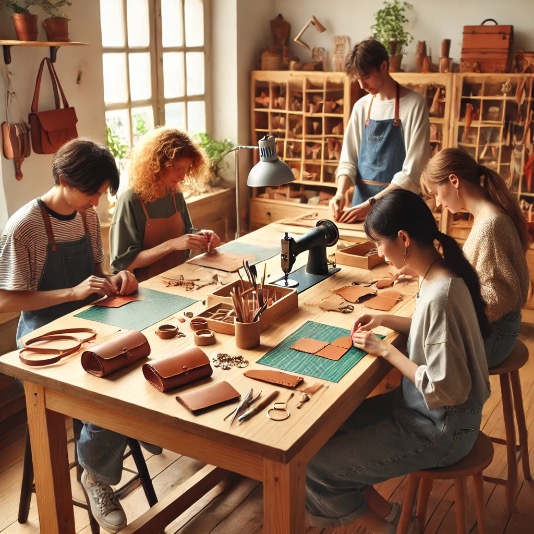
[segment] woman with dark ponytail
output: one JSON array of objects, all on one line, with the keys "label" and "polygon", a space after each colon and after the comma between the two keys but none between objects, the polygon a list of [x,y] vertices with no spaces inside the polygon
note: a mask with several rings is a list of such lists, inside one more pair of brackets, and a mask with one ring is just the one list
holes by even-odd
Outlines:
[{"label": "woman with dark ponytail", "polygon": [[472,229],[463,247],[463,251],[479,275],[482,295],[486,305],[486,311],[491,327],[490,333],[484,340],[489,368],[498,365],[508,357],[518,337],[521,319],[521,309],[527,300],[529,283],[529,275],[526,257],[529,241],[526,223],[516,198],[512,196],[504,181],[496,172],[482,165],[461,149],[451,148],[442,150],[430,160],[423,172],[422,179],[423,185],[436,199],[436,203],[453,214],[466,209],[474,218]]},{"label": "woman with dark ponytail", "polygon": [[[399,188],[378,199],[369,212],[364,224],[368,237],[376,243],[378,253],[396,268],[408,267],[419,276],[419,287],[412,319],[386,314],[364,314],[355,321],[351,334],[354,345],[373,356],[384,358],[403,374],[402,385],[395,391],[367,399],[307,465],[307,506],[312,526],[333,527],[355,523],[375,533],[395,532],[400,515],[400,504],[387,502],[372,486],[376,483],[423,469],[446,466],[457,462],[469,453],[478,435],[483,405],[490,393],[487,367],[482,336],[488,326],[477,275],[454,239],[438,231],[434,216],[420,196]],[[370,331],[379,325],[408,335],[406,355]]]}]

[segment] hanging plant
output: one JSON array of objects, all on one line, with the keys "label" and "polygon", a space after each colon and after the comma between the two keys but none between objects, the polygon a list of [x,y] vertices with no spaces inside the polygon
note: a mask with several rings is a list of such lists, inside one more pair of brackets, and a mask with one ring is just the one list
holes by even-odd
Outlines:
[{"label": "hanging plant", "polygon": [[403,28],[409,21],[405,13],[413,8],[411,4],[405,1],[394,0],[390,1],[386,0],[383,8],[379,9],[375,14],[375,24],[372,25],[373,36],[384,45],[391,55],[398,55],[403,54],[407,45],[413,40],[413,36]]}]

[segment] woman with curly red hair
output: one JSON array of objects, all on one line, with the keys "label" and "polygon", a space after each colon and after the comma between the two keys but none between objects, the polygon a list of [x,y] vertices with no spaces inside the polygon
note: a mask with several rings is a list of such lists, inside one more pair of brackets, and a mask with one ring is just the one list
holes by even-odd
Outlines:
[{"label": "woman with curly red hair", "polygon": [[134,272],[139,281],[155,276],[182,263],[187,259],[189,249],[209,250],[220,245],[220,238],[212,232],[197,233],[193,227],[181,188],[185,181],[205,181],[208,176],[207,159],[201,148],[197,146],[188,134],[177,129],[162,127],[147,133],[132,150],[129,169],[130,188],[119,197],[114,213],[110,231],[111,263],[115,270],[127,269]]}]

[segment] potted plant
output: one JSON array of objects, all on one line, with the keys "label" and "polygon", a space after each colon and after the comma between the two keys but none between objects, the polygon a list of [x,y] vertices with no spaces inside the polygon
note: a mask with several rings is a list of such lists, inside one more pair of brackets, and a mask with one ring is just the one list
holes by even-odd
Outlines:
[{"label": "potted plant", "polygon": [[211,176],[211,186],[218,186],[224,181],[221,172],[224,162],[222,158],[225,153],[234,146],[230,139],[216,140],[214,139],[206,133],[197,133],[192,137],[205,152],[209,160]]},{"label": "potted plant", "polygon": [[374,37],[384,45],[389,52],[390,56],[390,66],[392,71],[399,70],[401,59],[407,45],[413,40],[413,36],[403,28],[409,21],[405,13],[414,6],[403,0],[394,0],[390,1],[386,0],[383,8],[379,9],[375,14],[375,24],[371,27]]},{"label": "potted plant", "polygon": [[29,0],[7,0],[1,4],[13,12],[12,16],[16,35],[18,40],[25,41],[36,41],[38,33],[37,16],[29,11],[29,7],[33,5],[36,2]]},{"label": "potted plant", "polygon": [[34,3],[39,6],[48,16],[43,22],[43,27],[45,30],[47,41],[56,42],[64,42],[69,40],[68,35],[68,24],[69,18],[60,8],[73,5],[70,0],[34,0]]}]

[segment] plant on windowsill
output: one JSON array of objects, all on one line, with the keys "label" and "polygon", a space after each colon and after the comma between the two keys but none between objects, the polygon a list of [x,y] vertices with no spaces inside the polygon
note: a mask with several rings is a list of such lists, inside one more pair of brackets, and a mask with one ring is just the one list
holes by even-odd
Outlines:
[{"label": "plant on windowsill", "polygon": [[413,39],[412,35],[403,28],[409,21],[405,13],[413,8],[412,4],[402,0],[384,0],[384,7],[378,10],[375,14],[375,22],[372,26],[373,36],[385,46],[389,53],[390,57],[390,70],[395,71],[400,70],[400,65],[405,48]]}]

